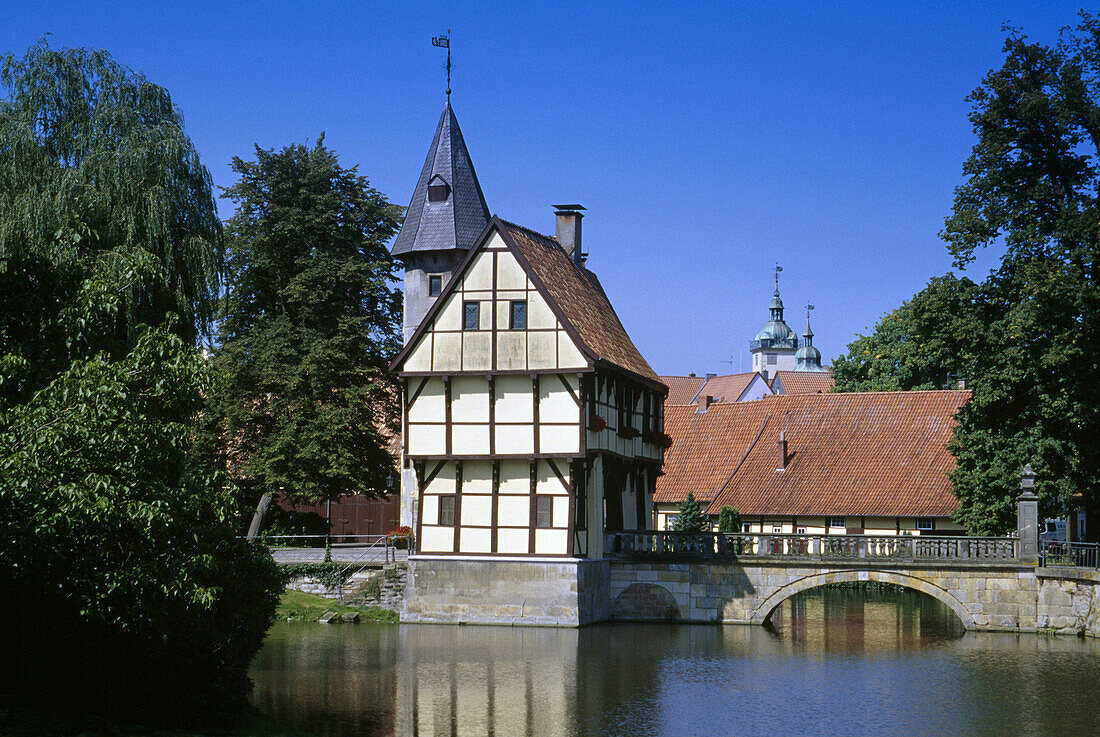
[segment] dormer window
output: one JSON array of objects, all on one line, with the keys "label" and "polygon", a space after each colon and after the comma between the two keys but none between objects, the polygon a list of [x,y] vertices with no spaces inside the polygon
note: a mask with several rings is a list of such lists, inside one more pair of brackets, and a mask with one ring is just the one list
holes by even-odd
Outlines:
[{"label": "dormer window", "polygon": [[448,199],[450,192],[450,188],[446,181],[439,175],[435,175],[428,183],[428,202],[443,202]]}]

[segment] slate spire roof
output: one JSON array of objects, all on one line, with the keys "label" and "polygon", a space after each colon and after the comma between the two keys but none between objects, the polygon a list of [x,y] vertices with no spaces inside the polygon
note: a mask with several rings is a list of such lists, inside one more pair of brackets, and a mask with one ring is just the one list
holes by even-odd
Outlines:
[{"label": "slate spire roof", "polygon": [[[455,115],[448,100],[445,106],[405,217],[404,223],[393,245],[392,254],[398,256],[417,251],[469,250],[490,221],[490,214]],[[429,185],[446,185],[444,200],[429,202]]]}]

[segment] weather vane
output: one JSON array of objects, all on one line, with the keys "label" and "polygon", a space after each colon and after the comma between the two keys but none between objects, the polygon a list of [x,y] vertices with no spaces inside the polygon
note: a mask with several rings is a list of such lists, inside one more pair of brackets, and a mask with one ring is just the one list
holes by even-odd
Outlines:
[{"label": "weather vane", "polygon": [[815,305],[811,304],[807,304],[806,306],[807,312],[807,322],[809,322],[811,310],[815,309]]},{"label": "weather vane", "polygon": [[783,270],[781,266],[777,262],[774,269],[775,273],[776,292],[778,293],[779,287],[779,275]]},{"label": "weather vane", "polygon": [[447,81],[447,86],[446,91],[448,102],[451,92],[451,64],[450,41],[450,30],[449,28],[446,35],[437,36],[432,38],[432,42],[435,47],[447,48],[447,59],[446,63]]}]

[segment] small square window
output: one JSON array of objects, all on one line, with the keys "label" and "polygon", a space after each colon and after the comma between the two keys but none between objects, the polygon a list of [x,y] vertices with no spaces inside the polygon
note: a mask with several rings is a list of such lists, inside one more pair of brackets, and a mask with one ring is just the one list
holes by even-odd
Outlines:
[{"label": "small square window", "polygon": [[780,534],[784,531],[782,525],[777,524],[773,524],[772,527],[772,533]]},{"label": "small square window", "polygon": [[777,355],[773,354],[769,354],[767,357],[767,365],[777,365]]},{"label": "small square window", "polygon": [[548,528],[553,527],[553,497],[549,495],[536,495],[536,528]]},{"label": "small square window", "polygon": [[829,521],[829,526],[834,527],[845,528],[846,526],[844,517],[831,517]]},{"label": "small square window", "polygon": [[801,526],[796,528],[796,534],[802,535],[806,534],[806,527]]},{"label": "small square window", "polygon": [[934,529],[933,519],[929,518],[916,518],[916,529],[921,530],[928,530],[930,531]]},{"label": "small square window", "polygon": [[479,330],[479,302],[474,301],[464,302],[464,317],[463,330]]},{"label": "small square window", "polygon": [[752,533],[752,524],[748,522],[742,522],[741,527],[742,533]]},{"label": "small square window", "polygon": [[510,312],[509,329],[514,330],[526,330],[527,326],[526,301],[512,301],[510,304]]},{"label": "small square window", "polygon": [[443,495],[439,497],[439,515],[438,524],[441,526],[455,526],[455,515],[456,495]]},{"label": "small square window", "polygon": [[428,292],[429,296],[434,297],[441,295],[442,285],[442,274],[430,274],[428,277]]}]

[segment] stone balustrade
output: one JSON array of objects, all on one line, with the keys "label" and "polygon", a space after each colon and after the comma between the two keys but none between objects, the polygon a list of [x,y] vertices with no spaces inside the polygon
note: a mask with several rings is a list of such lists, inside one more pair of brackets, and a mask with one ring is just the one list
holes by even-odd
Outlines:
[{"label": "stone balustrade", "polygon": [[979,561],[1008,561],[1018,558],[1017,538],[1004,537],[963,537],[840,535],[646,531],[606,532],[605,550],[610,558],[626,560],[731,560],[741,558],[771,557],[807,560],[865,559],[879,562],[945,561],[956,560]]}]

